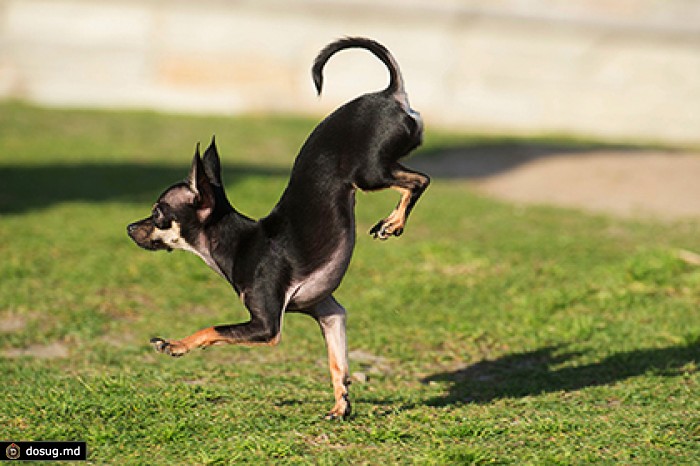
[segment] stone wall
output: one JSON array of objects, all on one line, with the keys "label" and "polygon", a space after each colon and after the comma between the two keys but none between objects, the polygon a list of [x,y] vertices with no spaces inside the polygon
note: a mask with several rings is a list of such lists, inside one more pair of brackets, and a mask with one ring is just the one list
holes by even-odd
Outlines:
[{"label": "stone wall", "polygon": [[555,132],[611,138],[638,139],[697,144],[700,140],[700,2],[689,0],[286,0],[0,0],[0,96],[50,105],[149,108],[168,111],[219,113],[292,112],[320,115],[356,95],[385,86],[387,76],[382,64],[366,53],[355,51],[337,55],[328,65],[323,98],[316,98],[308,71],[316,52],[329,41],[345,35],[366,35],[381,41],[394,53],[402,67],[413,106],[420,111],[430,125],[484,131],[527,133]]}]

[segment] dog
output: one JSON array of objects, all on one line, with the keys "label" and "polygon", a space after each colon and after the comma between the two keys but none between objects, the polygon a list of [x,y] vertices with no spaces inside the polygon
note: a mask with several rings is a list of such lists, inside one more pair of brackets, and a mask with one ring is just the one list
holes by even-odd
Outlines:
[{"label": "dog", "polygon": [[181,356],[195,348],[205,348],[214,344],[275,345],[279,342],[285,311],[303,313],[316,319],[325,338],[335,401],[327,419],[345,418],[351,414],[346,335],[346,311],[333,296],[347,270],[355,244],[354,204],[356,190],[371,191],[393,188],[401,194],[395,210],[369,230],[372,236],[382,240],[401,235],[412,209],[429,184],[429,176],[403,167],[398,161],[422,143],[423,123],[420,115],[410,107],[397,62],[385,47],[369,38],[349,37],[333,42],[320,51],[312,66],[312,75],[319,97],[322,90],[324,64],[336,53],[349,47],[370,50],[389,70],[389,85],[382,91],[363,95],[338,108],[314,129],[300,150],[292,169],[289,182],[277,204],[267,216],[256,221],[242,214],[231,205],[224,191],[219,155],[214,138],[201,157],[198,144],[187,179],[170,187],[157,199],[150,216],[127,226],[128,234],[138,246],[152,251],[180,249],[195,253],[211,268],[230,283],[250,313],[249,322],[205,328],[180,340],[153,338],[151,342],[157,351],[173,356]]}]

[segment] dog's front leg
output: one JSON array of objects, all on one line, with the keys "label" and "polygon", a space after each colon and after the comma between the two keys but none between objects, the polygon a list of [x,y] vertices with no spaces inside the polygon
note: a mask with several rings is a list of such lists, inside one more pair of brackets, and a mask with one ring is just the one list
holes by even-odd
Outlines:
[{"label": "dog's front leg", "polygon": [[169,340],[155,337],[151,341],[157,351],[166,354],[177,357],[185,354],[193,349],[206,347],[217,344],[266,345],[276,345],[280,340],[282,308],[282,299],[277,298],[275,294],[257,293],[250,293],[245,296],[244,301],[251,314],[251,321],[244,323],[208,327],[180,340]]},{"label": "dog's front leg", "polygon": [[214,327],[209,327],[201,330],[191,335],[180,340],[163,339],[159,337],[153,338],[150,341],[158,352],[166,354],[175,357],[179,357],[196,348],[204,348],[223,341],[222,335],[219,334]]},{"label": "dog's front leg", "polygon": [[157,337],[150,340],[157,351],[175,357],[179,357],[196,348],[205,348],[212,345],[219,344],[264,345],[273,346],[280,341],[280,331],[258,321],[251,321],[246,323],[208,327],[180,340],[169,340]]},{"label": "dog's front leg", "polygon": [[346,337],[346,310],[331,296],[330,296],[312,308],[312,315],[318,322],[326,342],[330,372],[334,391],[335,405],[327,415],[327,419],[339,419],[348,417],[351,413],[351,407],[348,390],[349,380],[349,374]]}]

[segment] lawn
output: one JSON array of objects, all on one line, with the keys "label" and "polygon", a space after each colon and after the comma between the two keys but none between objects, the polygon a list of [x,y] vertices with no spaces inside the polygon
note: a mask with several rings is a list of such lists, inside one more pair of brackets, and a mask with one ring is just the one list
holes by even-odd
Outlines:
[{"label": "lawn", "polygon": [[[247,313],[228,285],[191,254],[146,253],[127,239],[125,225],[147,215],[156,196],[171,183],[185,177],[196,141],[206,144],[215,132],[230,200],[240,210],[255,217],[266,215],[284,188],[294,155],[315,121],[291,117],[191,117],[139,112],[109,112],[41,109],[13,103],[0,104],[0,370],[4,403],[0,412],[0,440],[86,440],[91,462],[98,464],[222,464],[242,462],[340,464],[579,464],[583,463],[700,464],[700,267],[679,258],[680,249],[700,253],[700,221],[659,222],[621,219],[556,208],[516,206],[476,195],[467,179],[434,180],[414,212],[403,237],[375,242],[365,231],[394,207],[397,193],[357,194],[358,242],[350,269],[336,296],[348,310],[354,416],[342,423],[322,419],[333,403],[323,341],[315,322],[302,315],[287,316],[280,345],[272,348],[216,347],[175,359],[155,353],[148,343],[150,336],[181,337],[208,325],[244,321]],[[456,147],[509,141],[429,132],[418,158]],[[550,144],[543,138],[517,143]]]}]

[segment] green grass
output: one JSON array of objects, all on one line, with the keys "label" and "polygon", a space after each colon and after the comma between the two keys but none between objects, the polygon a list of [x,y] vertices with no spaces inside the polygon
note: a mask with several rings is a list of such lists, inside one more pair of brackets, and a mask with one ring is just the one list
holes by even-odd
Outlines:
[{"label": "green grass", "polygon": [[[193,255],[143,252],[127,239],[125,225],[148,214],[153,200],[167,185],[185,176],[194,145],[216,133],[230,199],[241,210],[256,217],[267,214],[284,187],[294,154],[315,121],[295,118],[215,118],[40,109],[7,102],[0,105],[0,368],[3,402],[0,412],[0,440],[87,440],[91,462],[127,464],[307,463],[328,464],[579,464],[583,463],[692,464],[700,463],[700,269],[678,259],[678,249],[700,252],[700,222],[633,221],[546,207],[520,207],[475,195],[467,180],[434,180],[400,239],[375,242],[364,232],[395,205],[396,193],[358,194],[358,243],[351,267],[336,297],[347,307],[350,351],[362,350],[350,369],[370,376],[368,381],[351,385],[355,416],[344,423],[321,419],[333,402],[321,335],[312,319],[298,315],[287,316],[281,344],[274,348],[217,347],[174,360],[154,353],[147,343],[150,336],[181,337],[207,325],[244,321],[247,313],[228,286]],[[423,154],[484,142],[482,138],[428,133]],[[547,139],[515,143],[547,145]]]}]

